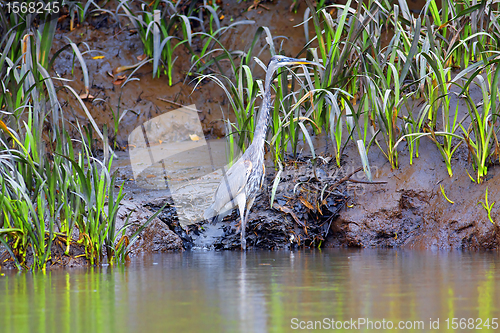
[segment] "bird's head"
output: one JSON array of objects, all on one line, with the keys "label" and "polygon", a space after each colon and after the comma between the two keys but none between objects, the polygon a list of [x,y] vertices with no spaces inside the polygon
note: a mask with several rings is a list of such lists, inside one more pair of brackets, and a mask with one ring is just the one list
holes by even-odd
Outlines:
[{"label": "bird's head", "polygon": [[294,58],[284,56],[280,55],[276,55],[271,58],[271,59],[268,65],[268,71],[272,71],[280,67],[287,66],[298,65],[303,64],[308,65],[312,65],[321,66],[321,65],[315,62]]}]

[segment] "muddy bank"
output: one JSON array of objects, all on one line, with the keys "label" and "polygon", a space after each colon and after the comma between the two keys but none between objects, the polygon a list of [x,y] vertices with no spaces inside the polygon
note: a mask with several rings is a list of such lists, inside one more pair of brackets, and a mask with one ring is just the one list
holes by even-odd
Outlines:
[{"label": "muddy bank", "polygon": [[[424,138],[420,148],[421,156],[410,166],[407,149],[400,145],[400,168],[394,171],[377,148],[372,147],[369,156],[375,181],[385,183],[371,184],[355,182],[364,179],[361,171],[349,179],[344,177],[360,166],[357,150],[351,146],[346,151],[341,168],[337,168],[331,156],[334,150],[328,149],[313,165],[307,150],[286,164],[273,203],[269,202],[275,173],[272,165],[268,165],[267,183],[253,206],[247,232],[249,249],[291,249],[301,247],[402,247],[436,249],[497,249],[499,245],[498,207],[494,207],[490,219],[479,201],[485,201],[485,192],[488,187],[490,204],[498,199],[498,166],[491,167],[484,183],[478,186],[471,181],[466,171],[471,164],[465,146],[458,149],[453,163],[454,175],[450,178],[435,145]],[[125,25],[119,26],[102,20],[102,25],[83,25],[71,33],[60,29],[55,39],[56,49],[67,43],[66,36],[77,42],[83,42],[93,50],[87,64],[91,78],[90,92],[95,98],[84,101],[101,129],[105,123],[114,130],[109,139],[116,142],[124,154],[118,162],[118,179],[124,182],[127,202],[122,203],[119,227],[128,219],[134,225],[127,231],[129,238],[160,207],[167,203],[167,208],[146,229],[134,243],[131,253],[177,251],[192,249],[229,250],[239,248],[238,215],[236,211],[218,225],[211,225],[201,222],[184,225],[178,219],[179,207],[171,198],[169,191],[149,191],[138,186],[138,177],[132,175],[128,164],[132,160],[130,138],[133,130],[140,128],[144,138],[144,124],[182,105],[194,104],[199,111],[195,120],[200,122],[200,132],[186,126],[185,133],[194,141],[221,136],[224,131],[221,120],[223,110],[232,111],[222,90],[212,83],[201,84],[193,93],[193,83],[184,79],[190,70],[189,54],[182,50],[176,67],[174,85],[169,88],[165,78],[151,79],[151,65],[145,66],[134,75],[138,80],[121,87],[110,75],[117,67],[135,64],[142,53],[138,36]],[[223,12],[230,18],[255,19],[262,25],[271,26],[272,36],[285,41],[286,54],[294,55],[303,44],[301,27],[287,30],[301,14],[276,17],[276,9],[287,10],[284,0],[271,4],[271,11],[247,11],[242,4],[225,6]],[[72,85],[81,94],[84,88],[79,70],[74,71],[72,54],[68,50],[63,52],[52,69],[63,78],[74,78]],[[251,29],[239,28],[227,35],[225,42],[243,50],[255,33],[255,26]],[[69,109],[68,120],[88,124],[87,118],[71,95],[63,95],[63,107]],[[164,175],[165,166],[162,159],[163,169],[149,170],[142,175],[145,180],[188,179],[188,174]],[[81,250],[77,246],[69,258],[64,258],[61,248],[49,265],[74,265],[72,258],[82,258]],[[162,150],[162,139],[147,141],[150,150],[136,158],[138,164],[146,164],[145,154]],[[123,122],[113,127],[113,121],[118,115]],[[482,96],[471,90],[475,101],[479,102]],[[182,172],[195,166],[185,164]],[[254,75],[262,77],[263,73],[256,70]],[[84,259],[75,265],[89,264]],[[286,32],[288,38],[276,37]]]},{"label": "muddy bank", "polygon": [[[406,150],[401,150],[399,170],[391,170],[389,163],[378,149],[372,149],[368,155],[372,164],[373,181],[380,183],[368,184],[362,182],[367,180],[362,171],[353,174],[360,164],[355,147],[347,147],[342,168],[337,168],[333,158],[325,153],[314,170],[309,157],[305,156],[285,165],[272,209],[269,202],[275,173],[271,165],[267,166],[268,173],[264,190],[257,198],[250,214],[247,232],[247,243],[250,248],[273,249],[323,246],[328,247],[399,247],[421,249],[459,249],[480,250],[499,249],[500,231],[498,225],[489,221],[486,210],[478,203],[485,200],[486,187],[490,204],[496,201],[500,194],[500,173],[497,166],[491,166],[486,180],[481,184],[473,183],[467,175],[467,153],[465,148],[459,148],[453,166],[453,177],[449,177],[441,157],[435,145],[427,140],[422,140],[419,158],[410,165]],[[181,239],[183,249],[238,249],[240,244],[238,231],[236,225],[240,221],[237,210],[218,224],[198,223],[183,228],[177,221],[174,203],[170,200],[169,205],[158,217],[169,229]],[[169,198],[146,199],[139,203],[154,212]],[[500,219],[498,209],[493,206],[491,217],[495,223]],[[448,198],[452,203],[446,200],[441,191],[441,185]],[[345,177],[352,174],[348,181]]]},{"label": "muddy bank", "polygon": [[[391,170],[390,165],[378,150],[372,149],[370,156],[375,180],[385,180],[388,184],[356,186],[347,190],[351,195],[352,208],[348,208],[342,211],[332,227],[332,233],[327,246],[384,247],[395,247],[437,249],[498,249],[500,242],[500,230],[498,223],[500,216],[497,208],[493,207],[491,216],[496,225],[489,221],[486,210],[478,203],[485,200],[485,192],[487,187],[490,204],[498,199],[500,194],[500,174],[498,166],[491,166],[488,171],[488,177],[481,185],[471,182],[466,170],[470,168],[465,148],[461,147],[456,155],[453,166],[453,177],[449,177],[440,154],[435,145],[428,140],[421,140],[421,156],[410,166],[408,155],[404,149],[401,155],[401,167],[397,170]],[[356,163],[356,157],[347,156],[346,163]],[[453,203],[448,202],[442,195],[441,185],[446,195]]]},{"label": "muddy bank", "polygon": [[[332,158],[327,158],[324,162],[316,166],[316,176],[308,158],[296,161],[287,166],[280,179],[272,209],[270,203],[271,192],[275,176],[274,171],[268,172],[263,190],[258,196],[250,213],[247,228],[247,247],[255,249],[290,249],[304,247],[318,247],[322,245],[329,235],[331,226],[346,202],[345,185],[344,180],[334,185],[344,172],[330,165]],[[240,248],[239,215],[236,209],[222,221],[216,224],[212,224],[205,221],[182,227],[177,217],[174,201],[170,199],[160,198],[149,202],[142,202],[144,206],[152,212],[156,211],[167,202],[167,206],[158,217],[173,232],[182,240],[182,248],[187,250],[192,249],[228,250]]]},{"label": "muddy bank", "polygon": [[[69,248],[68,254],[65,254],[67,247],[66,238],[61,236],[56,236],[53,241],[51,247],[51,254],[50,258],[47,262],[46,267],[49,268],[74,267],[85,267],[90,265],[90,261],[85,256],[85,249],[83,245],[73,242]],[[14,261],[2,245],[0,245],[0,268],[15,269],[16,267]],[[26,261],[25,263],[26,267],[33,267],[34,263],[34,256],[31,248],[29,248],[26,253]],[[17,259],[22,262],[20,254],[19,255]]]},{"label": "muddy bank", "polygon": [[[480,185],[473,183],[467,175],[467,155],[465,150],[459,150],[453,167],[454,175],[449,177],[435,145],[425,139],[421,143],[421,155],[411,166],[404,150],[400,156],[401,165],[398,170],[392,170],[379,150],[372,149],[369,154],[372,165],[373,181],[379,183],[367,184],[362,171],[356,172],[360,163],[354,146],[347,148],[342,167],[337,169],[334,158],[324,153],[314,168],[310,161],[310,156],[305,155],[285,164],[272,209],[269,201],[275,176],[274,168],[268,164],[266,182],[251,211],[247,228],[247,248],[252,249],[292,249],[308,247],[386,247],[424,249],[439,249],[490,250],[500,248],[500,231],[498,225],[489,221],[486,211],[478,202],[483,201],[487,187],[490,205],[500,196],[500,174],[498,166],[490,167],[487,179]],[[123,201],[118,214],[117,229],[127,221],[133,225],[127,229],[127,236],[131,239],[134,232],[163,205],[167,204],[165,208],[142,232],[132,246],[130,255],[189,250],[240,250],[240,237],[238,228],[239,216],[237,210],[216,225],[204,222],[183,226],[178,221],[176,206],[167,191],[145,194],[139,191]],[[64,255],[65,243],[57,238],[53,245],[56,254],[47,267],[70,266],[85,266],[90,263],[84,258],[84,247],[72,246],[70,256]],[[2,257],[2,266],[11,267],[12,263],[5,252]],[[494,205],[491,216],[495,223],[500,219],[498,210]],[[440,185],[446,194],[451,203],[444,198]]]}]

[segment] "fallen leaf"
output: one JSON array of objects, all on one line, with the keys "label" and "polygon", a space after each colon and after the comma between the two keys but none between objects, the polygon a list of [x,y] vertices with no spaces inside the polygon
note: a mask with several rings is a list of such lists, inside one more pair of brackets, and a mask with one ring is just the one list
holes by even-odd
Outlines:
[{"label": "fallen leaf", "polygon": [[104,59],[106,57],[103,55],[99,55],[101,56],[95,56],[91,58],[95,60],[101,59]]},{"label": "fallen leaf", "polygon": [[121,75],[123,76],[117,76],[115,81],[112,83],[115,85],[119,85],[123,83],[126,79],[126,75]]},{"label": "fallen leaf", "polygon": [[199,141],[200,139],[200,137],[198,135],[194,134],[189,134],[190,139],[193,141]]},{"label": "fallen leaf", "polygon": [[150,174],[145,177],[147,178],[154,178],[157,176],[155,175]]},{"label": "fallen leaf", "polygon": [[133,64],[135,65],[122,66],[118,67],[113,70],[113,74],[117,74],[128,70],[131,69],[135,69],[140,64]]},{"label": "fallen leaf", "polygon": [[143,55],[137,56],[137,60],[142,61],[146,59],[147,57],[147,55],[145,54],[141,54]]},{"label": "fallen leaf", "polygon": [[280,210],[285,213],[288,214],[290,214],[297,224],[298,224],[302,227],[305,228],[305,224],[299,220],[293,211],[289,208],[285,206],[281,206],[276,203],[274,203],[273,206],[273,208]]},{"label": "fallen leaf", "polygon": [[58,23],[61,23],[63,21],[65,21],[63,20],[69,16],[67,15],[62,15],[62,16],[58,18]]},{"label": "fallen leaf", "polygon": [[78,96],[83,100],[89,100],[91,101],[96,98],[88,92],[84,93],[83,93]]},{"label": "fallen leaf", "polygon": [[302,197],[299,197],[299,201],[305,206],[311,210],[314,210],[314,208],[312,204],[307,201],[307,200]]},{"label": "fallen leaf", "polygon": [[106,71],[107,75],[113,78],[114,78],[114,76],[111,72],[107,71],[107,73]]}]

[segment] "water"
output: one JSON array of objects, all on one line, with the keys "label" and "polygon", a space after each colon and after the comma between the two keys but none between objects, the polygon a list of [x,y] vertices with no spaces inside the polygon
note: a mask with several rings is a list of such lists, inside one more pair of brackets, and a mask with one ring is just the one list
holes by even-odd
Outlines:
[{"label": "water", "polygon": [[[0,279],[0,332],[287,332],[316,323],[316,332],[320,329],[318,321],[327,332],[332,319],[353,322],[358,328],[344,331],[375,331],[359,324],[358,317],[370,320],[375,327],[384,321],[387,329],[390,320],[395,327],[401,320],[406,325],[423,325],[424,331],[447,331],[447,323],[452,326],[452,318],[473,318],[475,326],[483,324],[481,332],[494,332],[494,323],[500,321],[500,253],[428,252],[393,250],[324,250],[320,251],[272,252],[190,252],[149,256],[134,260],[126,267],[54,270],[43,273],[17,273],[3,270]],[[483,325],[489,318],[490,329]],[[430,330],[430,320],[436,329]],[[439,330],[435,324],[439,318]]]}]

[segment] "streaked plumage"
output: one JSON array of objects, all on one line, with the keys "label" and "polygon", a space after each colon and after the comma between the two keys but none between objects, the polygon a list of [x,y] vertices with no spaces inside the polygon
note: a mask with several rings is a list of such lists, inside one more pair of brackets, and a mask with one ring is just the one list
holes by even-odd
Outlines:
[{"label": "streaked plumage", "polygon": [[246,250],[246,245],[245,230],[248,219],[249,212],[258,193],[262,186],[265,174],[264,159],[264,145],[270,111],[272,106],[271,101],[271,83],[273,75],[276,69],[283,66],[298,64],[316,64],[311,62],[303,60],[281,56],[273,56],[270,61],[267,69],[264,87],[264,95],[256,128],[253,141],[243,155],[233,165],[225,174],[214,195],[212,204],[205,212],[205,218],[208,219],[213,216],[213,221],[217,221],[221,219],[231,211],[234,207],[238,206],[241,219],[241,244],[242,250]]}]

